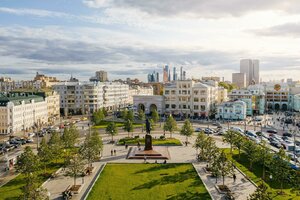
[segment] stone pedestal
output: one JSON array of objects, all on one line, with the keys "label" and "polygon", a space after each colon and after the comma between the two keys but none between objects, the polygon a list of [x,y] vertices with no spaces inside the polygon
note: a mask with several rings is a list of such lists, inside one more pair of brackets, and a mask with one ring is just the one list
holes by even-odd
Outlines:
[{"label": "stone pedestal", "polygon": [[144,150],[146,151],[151,150],[153,150],[152,143],[152,139],[151,135],[148,135],[148,133],[145,137],[145,146]]}]

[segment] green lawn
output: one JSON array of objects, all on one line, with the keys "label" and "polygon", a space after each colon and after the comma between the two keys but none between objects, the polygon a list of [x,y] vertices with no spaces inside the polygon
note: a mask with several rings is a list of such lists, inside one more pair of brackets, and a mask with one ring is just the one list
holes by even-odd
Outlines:
[{"label": "green lawn", "polygon": [[[252,169],[252,171],[249,170],[249,163],[244,153],[241,153],[241,156],[239,160],[238,154],[238,150],[234,150],[233,153],[233,160],[236,166],[242,171],[254,182],[258,185],[261,183],[262,178],[261,178],[263,173],[262,170],[262,166],[259,164],[253,164]],[[285,193],[285,195],[277,195],[280,190],[280,185],[278,182],[272,181],[269,179],[269,175],[267,169],[266,176],[267,180],[265,182],[268,186],[269,187],[269,191],[272,192],[272,199],[277,200],[299,200],[300,196],[297,196],[295,192],[293,192],[291,187],[287,185],[285,185],[283,190]],[[229,158],[231,158],[230,151],[230,149],[224,149],[227,154]]]},{"label": "green lawn", "polygon": [[[107,121],[102,121],[101,124],[93,126],[92,129],[103,129],[107,127],[107,125],[111,122]],[[144,126],[142,125],[144,124],[137,123],[133,123],[133,127],[136,128]],[[124,125],[124,123],[122,122],[115,122],[116,126],[119,127],[123,127]]]},{"label": "green lawn", "polygon": [[[6,184],[4,186],[0,187],[0,199],[3,200],[17,200],[21,194],[22,193],[21,189],[25,184],[25,180],[23,175],[18,175],[18,176],[10,181]],[[41,184],[47,180],[53,172],[57,171],[62,165],[62,161],[58,163],[57,164],[55,163],[49,164],[49,165],[46,172],[46,174],[44,170],[40,170],[42,171],[39,173],[40,185]]]},{"label": "green lawn", "polygon": [[88,200],[98,200],[100,196],[101,199],[122,200],[190,200],[202,200],[211,199],[209,194],[191,164],[107,164],[88,197]]},{"label": "green lawn", "polygon": [[[180,146],[182,145],[180,141],[179,140],[174,138],[158,139],[152,138],[152,144],[158,146]],[[138,141],[139,141],[141,145],[145,144],[145,139],[143,138],[131,138],[125,137],[127,138],[123,138],[118,141],[118,145],[124,145],[124,142],[129,145],[137,145]]]}]

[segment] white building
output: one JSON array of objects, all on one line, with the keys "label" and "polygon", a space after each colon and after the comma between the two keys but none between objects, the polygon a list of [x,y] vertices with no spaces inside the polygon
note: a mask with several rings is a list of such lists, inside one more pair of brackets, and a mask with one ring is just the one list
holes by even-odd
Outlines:
[{"label": "white building", "polygon": [[192,80],[187,80],[185,81],[178,81],[165,85],[164,91],[165,99],[165,104],[166,112],[177,115],[182,115],[200,117],[200,116],[205,117],[209,115],[211,110],[214,108],[218,98],[218,87],[211,86],[200,82],[196,82]]},{"label": "white building", "polygon": [[13,134],[13,133],[21,130],[26,131],[31,130],[34,126],[39,125],[39,126],[44,125],[48,123],[48,115],[47,102],[43,96],[35,95],[31,93],[0,93],[0,134]]},{"label": "white building", "polygon": [[129,86],[125,84],[114,82],[63,82],[53,86],[53,89],[59,93],[60,97],[60,106],[61,110],[65,115],[70,114],[86,114],[89,112],[91,113],[103,107],[110,111],[118,109],[124,107],[128,105]]},{"label": "white building", "polygon": [[239,101],[234,101],[224,102],[217,106],[217,111],[216,118],[221,120],[223,119],[240,120],[244,120],[246,117],[246,112],[247,106],[245,102],[241,101],[237,100]]},{"label": "white building", "polygon": [[240,59],[240,73],[245,73],[246,75],[246,83],[248,87],[248,85],[259,84],[260,77],[259,72],[259,60],[246,59],[242,59],[241,61]]},{"label": "white building", "polygon": [[247,86],[246,79],[246,74],[244,73],[232,73],[232,83],[234,83],[238,88],[242,89],[246,87]]}]

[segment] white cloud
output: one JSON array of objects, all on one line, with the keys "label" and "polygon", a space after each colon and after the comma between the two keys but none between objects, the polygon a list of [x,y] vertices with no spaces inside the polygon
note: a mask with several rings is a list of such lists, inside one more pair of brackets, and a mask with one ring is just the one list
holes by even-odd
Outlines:
[{"label": "white cloud", "polygon": [[51,11],[39,9],[29,9],[25,8],[17,9],[4,7],[0,7],[0,12],[12,14],[19,15],[31,15],[41,17],[71,17],[73,16],[65,13],[52,11]]}]

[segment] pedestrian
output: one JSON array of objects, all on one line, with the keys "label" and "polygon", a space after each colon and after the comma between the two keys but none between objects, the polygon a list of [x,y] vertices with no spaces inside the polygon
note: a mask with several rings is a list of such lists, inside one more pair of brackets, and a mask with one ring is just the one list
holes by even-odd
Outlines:
[{"label": "pedestrian", "polygon": [[128,144],[126,144],[125,147],[125,149],[128,149]]},{"label": "pedestrian", "polygon": [[233,179],[235,183],[236,181],[236,176],[237,175],[233,174]]},{"label": "pedestrian", "polygon": [[111,156],[113,156],[113,150],[111,150]]},{"label": "pedestrian", "polygon": [[116,150],[114,148],[114,154],[116,157]]},{"label": "pedestrian", "polygon": [[187,140],[186,142],[185,140],[185,146],[189,145],[188,144]]},{"label": "pedestrian", "polygon": [[155,160],[155,164],[157,164],[157,160]]}]

